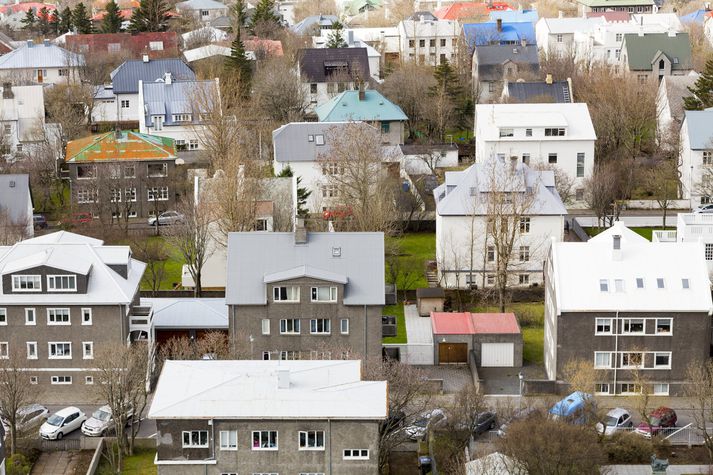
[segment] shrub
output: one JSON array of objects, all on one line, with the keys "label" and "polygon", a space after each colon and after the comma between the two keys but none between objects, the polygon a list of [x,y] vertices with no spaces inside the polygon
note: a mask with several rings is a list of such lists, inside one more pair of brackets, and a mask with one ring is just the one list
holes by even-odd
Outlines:
[{"label": "shrub", "polygon": [[31,465],[25,456],[17,452],[14,456],[8,456],[6,462],[7,475],[28,475],[31,469]]},{"label": "shrub", "polygon": [[634,464],[649,463],[653,450],[651,441],[631,432],[618,432],[611,436],[604,439],[603,444],[609,463],[616,464]]}]

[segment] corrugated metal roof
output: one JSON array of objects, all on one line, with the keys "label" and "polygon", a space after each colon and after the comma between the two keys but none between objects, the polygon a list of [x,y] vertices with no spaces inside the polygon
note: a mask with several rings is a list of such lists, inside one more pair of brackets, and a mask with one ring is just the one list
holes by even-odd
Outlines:
[{"label": "corrugated metal roof", "polygon": [[529,22],[534,23],[538,21],[539,17],[537,10],[507,10],[505,11],[491,11],[489,15],[490,20],[502,19],[505,22]]},{"label": "corrugated metal roof", "polygon": [[498,31],[497,22],[491,21],[491,22],[467,24],[463,24],[463,31],[467,44],[471,49],[475,46],[494,44],[519,43],[524,39],[528,45],[536,45],[536,40],[535,31],[533,23],[528,22],[514,23],[503,22],[501,31]]},{"label": "corrugated metal roof", "polygon": [[[173,120],[175,114],[192,114],[192,123],[198,123],[200,119],[200,113],[206,111],[197,108],[204,108],[203,100],[211,100],[214,96],[210,89],[218,90],[215,81],[206,80],[204,81],[190,81],[172,82],[168,84],[161,82],[147,83],[143,84],[143,94],[145,119],[148,126],[154,125],[152,115],[165,115],[163,125],[170,126],[178,124]],[[185,125],[185,121],[179,123]]]},{"label": "corrugated metal roof", "polygon": [[459,334],[463,335],[484,334],[516,334],[520,333],[520,328],[514,313],[473,313],[465,312],[461,313],[439,312],[432,312],[431,317],[432,327],[434,335]]},{"label": "corrugated metal roof", "polygon": [[[316,83],[322,83],[330,80],[345,81],[344,76],[354,79],[366,80],[370,75],[368,56],[366,48],[311,48],[299,50],[299,73],[306,78],[305,82]],[[337,78],[331,78],[329,74],[338,74]],[[329,66],[335,68],[330,71]]]},{"label": "corrugated metal roof", "polygon": [[228,329],[228,309],[224,298],[141,298],[141,305],[151,304],[153,308],[153,326],[158,329],[175,329],[180,328],[203,329]]},{"label": "corrugated metal roof", "polygon": [[339,19],[333,15],[313,15],[305,18],[301,21],[291,27],[292,31],[300,35],[303,35],[309,32],[314,27],[320,28],[323,27],[329,27]]},{"label": "corrugated metal roof", "polygon": [[559,103],[566,103],[571,102],[572,95],[569,89],[569,83],[566,81],[556,81],[549,85],[546,81],[528,82],[521,82],[510,82],[507,84],[508,90],[508,95],[511,100],[523,103],[531,103],[533,98],[542,97],[552,97],[552,102]]},{"label": "corrugated metal roof", "polygon": [[103,161],[110,161],[161,160],[175,160],[177,151],[174,140],[169,138],[144,134],[128,131],[120,131],[118,132],[108,132],[104,134],[91,136],[71,141],[67,144],[66,155],[66,162]]},{"label": "corrugated metal roof", "polygon": [[213,0],[187,0],[176,4],[176,10],[201,10],[224,9],[229,8],[223,3]]},{"label": "corrugated metal roof", "polygon": [[713,107],[702,111],[685,111],[685,121],[687,125],[690,146],[692,150],[710,150],[713,146]]},{"label": "corrugated metal roof", "polygon": [[164,78],[166,73],[171,73],[174,81],[182,81],[195,80],[195,73],[190,69],[188,65],[179,59],[150,59],[147,63],[140,60],[136,60],[126,61],[111,73],[114,94],[138,93],[139,80],[145,83],[151,83]]},{"label": "corrugated metal roof", "polygon": [[83,55],[71,52],[54,44],[48,42],[44,44],[34,44],[30,46],[26,44],[4,55],[0,56],[0,70],[17,69],[56,68],[78,67],[84,64],[84,59]]},{"label": "corrugated metal roof", "polygon": [[524,74],[528,72],[535,73],[539,72],[539,55],[537,46],[533,45],[529,45],[524,47],[520,45],[495,45],[476,46],[475,51],[474,60],[477,59],[478,73],[479,80],[488,81],[501,81],[505,75],[503,70],[508,62],[515,63],[518,67],[518,74]]},{"label": "corrugated metal roof", "polygon": [[387,99],[376,90],[365,90],[365,100],[359,100],[359,91],[345,91],[334,97],[325,103],[314,108],[320,122],[368,121],[404,121],[409,120],[400,107]]}]

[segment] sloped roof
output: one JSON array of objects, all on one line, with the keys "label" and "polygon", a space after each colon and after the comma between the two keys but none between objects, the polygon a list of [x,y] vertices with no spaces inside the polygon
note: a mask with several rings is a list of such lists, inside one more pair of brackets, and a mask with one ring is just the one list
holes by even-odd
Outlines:
[{"label": "sloped roof", "polygon": [[151,305],[153,309],[153,326],[158,329],[176,329],[180,328],[199,329],[228,329],[228,309],[224,298],[141,298],[141,305]]},{"label": "sloped roof", "polygon": [[138,87],[140,79],[143,83],[155,82],[163,79],[166,73],[171,73],[175,80],[196,80],[195,73],[190,69],[188,65],[179,59],[151,59],[147,62],[140,60],[131,60],[123,63],[111,73],[114,94],[133,93],[138,93]]},{"label": "sloped roof", "polygon": [[693,23],[704,24],[707,19],[712,16],[711,11],[704,9],[699,9],[695,11],[686,15],[680,16],[680,21],[685,24],[689,24]]},{"label": "sloped roof", "polygon": [[502,2],[495,2],[491,3],[481,2],[454,2],[453,4],[434,9],[434,14],[437,18],[448,20],[457,20],[477,17],[485,15],[492,11],[513,10],[509,4]]},{"label": "sloped roof", "polygon": [[708,150],[713,149],[713,127],[710,126],[713,124],[713,107],[702,111],[685,111],[684,113],[687,126],[689,143],[692,150]]},{"label": "sloped roof", "polygon": [[516,81],[518,82],[508,82],[507,86],[508,96],[512,101],[524,103],[528,103],[534,98],[546,96],[552,98],[552,102],[557,103],[564,103],[571,102],[573,96],[572,95],[567,81],[555,81],[550,84],[544,81],[524,82]]},{"label": "sloped roof", "polygon": [[673,70],[686,70],[691,69],[691,47],[688,33],[677,33],[673,36],[666,33],[648,33],[643,35],[633,34],[625,34],[622,49],[626,49],[626,57],[630,70],[635,70],[646,71],[652,69],[652,63],[660,52],[664,54],[671,60],[671,66]]},{"label": "sloped roof", "polygon": [[505,22],[529,22],[534,23],[538,21],[539,17],[537,10],[499,10],[489,12],[489,18],[494,21],[501,18]]},{"label": "sloped roof", "polygon": [[[579,32],[586,33],[593,30],[598,25],[606,24],[606,19],[602,16],[591,16],[585,17],[568,18],[541,18],[538,23],[545,24],[550,34],[563,34]],[[628,19],[628,12],[627,15],[627,21]]]},{"label": "sloped roof", "polygon": [[348,278],[344,275],[332,272],[309,265],[301,265],[294,268],[265,275],[262,281],[267,284],[272,283],[289,280],[306,277],[312,278],[329,282],[344,284],[348,284]]},{"label": "sloped roof", "polygon": [[503,22],[501,31],[498,31],[496,21],[491,22],[464,24],[463,31],[467,44],[471,49],[476,46],[491,44],[514,43],[519,43],[524,39],[528,45],[536,45],[536,40],[534,24],[529,22],[525,22],[513,23]]},{"label": "sloped roof", "polygon": [[370,71],[367,52],[366,48],[350,48],[317,48],[301,49],[299,52],[299,68],[300,74],[306,78],[306,82],[315,83],[321,83],[333,80],[344,81],[344,77],[337,77],[333,78],[327,75],[327,67],[330,65],[344,69],[347,76],[354,79],[366,80],[370,75]]},{"label": "sloped roof", "polygon": [[630,13],[623,11],[605,11],[603,12],[587,12],[586,15],[587,18],[604,18],[608,22],[613,23],[629,22],[631,17]]},{"label": "sloped roof", "polygon": [[[552,104],[544,103],[542,104],[476,104],[476,113],[477,120],[476,129],[476,136],[485,141],[498,140],[508,141],[507,139],[499,137],[498,127],[533,127],[566,126],[567,130],[566,140],[595,140],[596,136],[587,105],[586,103],[560,103]],[[562,140],[564,137],[542,137],[537,140]]]},{"label": "sloped roof", "polygon": [[177,153],[174,139],[128,131],[120,131],[91,136],[71,141],[67,145],[65,162],[72,163],[89,161],[156,160],[176,160]]},{"label": "sloped roof", "polygon": [[43,68],[58,68],[77,67],[84,64],[84,57],[80,54],[73,53],[67,50],[47,41],[43,44],[34,44],[30,45],[31,40],[24,45],[6,54],[0,56],[0,70],[14,69]]},{"label": "sloped roof", "polygon": [[29,174],[0,174],[0,211],[6,212],[12,223],[18,223],[32,220],[32,216],[27,216],[28,212],[28,203],[31,203],[31,196],[29,178]]},{"label": "sloped roof", "polygon": [[303,35],[309,32],[309,31],[313,26],[324,27],[328,27],[338,20],[337,16],[331,15],[313,15],[305,18],[291,27],[292,31],[300,35]]},{"label": "sloped roof", "polygon": [[175,5],[178,10],[206,10],[225,9],[229,8],[225,4],[214,0],[188,0],[186,1],[180,2]]},{"label": "sloped roof", "polygon": [[188,63],[216,56],[231,57],[231,48],[215,44],[210,44],[189,50],[184,50],[183,55],[185,59]]},{"label": "sloped roof", "polygon": [[[320,155],[329,155],[331,148],[331,135],[340,134],[340,130],[355,126],[373,128],[372,126],[365,123],[335,122],[294,122],[283,125],[272,132],[274,155],[276,162],[318,161]],[[315,140],[309,141],[309,135],[322,135],[324,139],[324,145],[317,145]]]},{"label": "sloped roof", "polygon": [[[192,123],[200,123],[200,113],[204,113],[208,110],[195,110],[196,108],[207,107],[206,101],[210,101],[218,95],[217,85],[214,80],[206,80],[202,81],[173,81],[169,84],[163,82],[143,83],[143,109],[147,126],[153,126],[153,120],[152,115],[164,115],[164,125],[169,126],[178,124],[173,119],[173,114],[192,114]],[[187,122],[180,122],[182,126]]]},{"label": "sloped roof", "polygon": [[365,90],[365,100],[359,100],[359,91],[349,91],[343,92],[315,108],[315,112],[321,122],[366,121],[405,121],[409,119],[399,106],[390,101],[377,91],[373,90]]},{"label": "sloped roof", "polygon": [[606,8],[624,7],[635,6],[652,6],[655,4],[654,0],[577,0],[577,2],[584,5],[589,7]]},{"label": "sloped roof", "polygon": [[490,45],[476,46],[475,51],[474,60],[477,59],[478,73],[478,79],[487,81],[492,80],[501,80],[504,76],[503,69],[508,61],[517,64],[519,69],[519,75],[528,72],[537,73],[539,70],[539,53],[536,45],[529,45],[524,47],[520,45],[509,45],[494,44]]},{"label": "sloped roof", "polygon": [[662,80],[669,106],[671,118],[679,122],[683,119],[684,111],[684,97],[690,96],[691,92],[687,88],[693,86],[699,77],[698,72],[681,76],[665,76]]}]

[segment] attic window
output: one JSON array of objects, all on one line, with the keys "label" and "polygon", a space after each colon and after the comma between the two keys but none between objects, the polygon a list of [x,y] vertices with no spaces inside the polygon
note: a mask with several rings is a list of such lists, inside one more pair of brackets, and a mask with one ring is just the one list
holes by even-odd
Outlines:
[{"label": "attic window", "polygon": [[644,279],[642,278],[636,278],[636,285],[637,289],[643,289],[644,287]]},{"label": "attic window", "polygon": [[674,57],[673,60],[673,64],[677,64],[679,63],[679,59],[678,57]]},{"label": "attic window", "polygon": [[330,61],[324,61],[324,72],[327,77],[341,74],[348,75],[349,71],[348,62],[343,60],[334,60]]},{"label": "attic window", "polygon": [[682,284],[682,288],[684,289],[688,289],[690,288],[690,284],[689,279],[685,278],[684,278],[681,280]]},{"label": "attic window", "polygon": [[341,247],[332,247],[331,253],[332,251],[332,257],[338,258],[336,257],[341,257]]},{"label": "attic window", "polygon": [[511,128],[502,128],[500,129],[499,130],[499,137],[513,137],[514,135],[514,130]]},{"label": "attic window", "polygon": [[657,288],[662,289],[666,288],[665,287],[665,283],[663,278],[657,278]]},{"label": "attic window", "polygon": [[603,292],[607,292],[609,291],[608,284],[608,280],[604,279],[601,279],[599,284],[600,286],[600,291]]}]

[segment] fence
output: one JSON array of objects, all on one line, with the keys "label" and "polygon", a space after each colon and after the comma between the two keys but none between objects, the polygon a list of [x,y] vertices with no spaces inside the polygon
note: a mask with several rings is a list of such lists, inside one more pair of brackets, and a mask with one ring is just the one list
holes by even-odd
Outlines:
[{"label": "fence", "polygon": [[86,473],[88,475],[94,475],[101,461],[102,453],[104,449],[104,438],[101,438],[94,453],[89,466]]},{"label": "fence", "polygon": [[50,440],[41,439],[40,446],[41,451],[45,452],[58,451],[62,451],[81,450],[81,441],[78,437],[77,439],[72,439]]}]

